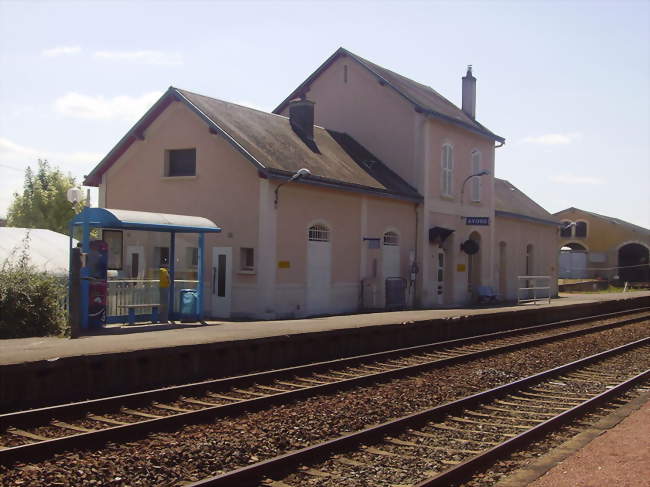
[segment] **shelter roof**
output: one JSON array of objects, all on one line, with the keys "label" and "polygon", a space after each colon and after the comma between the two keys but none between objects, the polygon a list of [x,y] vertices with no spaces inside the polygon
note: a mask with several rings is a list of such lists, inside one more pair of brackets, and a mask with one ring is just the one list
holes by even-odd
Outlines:
[{"label": "shelter roof", "polygon": [[496,214],[503,216],[520,217],[541,223],[546,223],[556,225],[560,224],[551,214],[508,181],[503,179],[494,178],[495,184],[495,206]]},{"label": "shelter roof", "polygon": [[[183,90],[171,87],[165,94],[86,178],[85,184],[98,185],[102,175],[124,151],[123,146],[131,143],[144,133],[149,123],[169,105],[168,99],[178,100],[184,103],[206,122],[212,132],[221,136],[254,165],[263,176],[285,179],[290,177],[301,168],[308,168],[312,174],[301,179],[303,183],[356,190],[381,195],[419,201],[421,197],[417,192],[376,158],[347,135],[331,132],[319,126],[314,126],[314,140],[319,152],[315,152],[292,130],[288,117],[268,113]],[[372,169],[367,163],[369,158],[374,161]]]},{"label": "shelter roof", "polygon": [[643,234],[650,235],[650,229],[633,224],[615,217],[611,217],[596,213],[580,209],[573,207],[571,207],[564,210],[557,212],[553,214],[556,218],[560,219],[568,212],[578,212],[586,214],[614,224],[622,226],[636,232],[639,232]]},{"label": "shelter roof", "polygon": [[306,93],[313,81],[335,61],[341,57],[347,57],[357,63],[372,74],[380,83],[389,87],[411,104],[415,109],[432,117],[444,120],[485,136],[499,142],[505,142],[504,138],[494,133],[478,122],[470,117],[458,107],[429,86],[417,82],[367,60],[341,47],[331,56],[313,73],[290,94],[274,111],[274,113],[281,113],[286,107],[289,101]]},{"label": "shelter roof", "polygon": [[[0,227],[0,266],[6,262],[16,264],[24,253],[28,257],[29,263],[38,269],[50,274],[61,275],[67,275],[69,266],[69,236],[47,229],[39,229],[8,227]],[[73,239],[73,243],[75,246],[77,241]]]},{"label": "shelter roof", "polygon": [[76,215],[70,223],[80,225],[87,219],[91,226],[105,228],[128,229],[134,230],[197,233],[218,233],[222,229],[208,219],[203,217],[139,211],[99,208],[85,208],[82,212]]}]

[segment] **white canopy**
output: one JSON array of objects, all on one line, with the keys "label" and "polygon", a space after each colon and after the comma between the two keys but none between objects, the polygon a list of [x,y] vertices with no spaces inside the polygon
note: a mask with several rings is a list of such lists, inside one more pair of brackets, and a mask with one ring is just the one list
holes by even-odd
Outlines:
[{"label": "white canopy", "polygon": [[[60,275],[67,275],[69,267],[69,236],[46,229],[34,229],[7,227],[0,227],[0,266],[7,262],[15,263],[22,257],[25,237],[29,235],[27,252],[30,264],[41,270],[51,274]],[[73,246],[78,242],[73,239]]]}]

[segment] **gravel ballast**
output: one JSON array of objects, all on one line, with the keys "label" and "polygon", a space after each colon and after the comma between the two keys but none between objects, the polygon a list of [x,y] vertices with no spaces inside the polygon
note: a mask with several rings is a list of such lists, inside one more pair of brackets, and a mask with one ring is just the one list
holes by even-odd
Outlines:
[{"label": "gravel ballast", "polygon": [[172,433],[153,434],[144,439],[123,444],[110,444],[100,450],[64,453],[37,464],[20,464],[0,470],[0,486],[25,485],[31,486],[46,485],[72,486],[85,485],[113,485],[126,486],[173,485],[178,482],[196,480],[272,457],[287,451],[299,448],[480,391],[650,335],[650,322],[646,322],[522,350],[463,364],[435,370],[369,387],[357,388],[329,395],[313,397],[302,401],[232,418],[217,419],[214,423],[187,426]]}]

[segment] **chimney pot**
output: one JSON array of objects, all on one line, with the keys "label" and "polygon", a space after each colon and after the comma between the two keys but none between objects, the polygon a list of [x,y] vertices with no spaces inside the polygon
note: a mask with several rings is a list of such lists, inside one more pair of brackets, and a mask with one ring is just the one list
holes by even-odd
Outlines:
[{"label": "chimney pot", "polygon": [[472,65],[468,65],[466,74],[462,79],[462,111],[467,114],[470,118],[475,119],[476,117],[476,79],[472,73]]}]

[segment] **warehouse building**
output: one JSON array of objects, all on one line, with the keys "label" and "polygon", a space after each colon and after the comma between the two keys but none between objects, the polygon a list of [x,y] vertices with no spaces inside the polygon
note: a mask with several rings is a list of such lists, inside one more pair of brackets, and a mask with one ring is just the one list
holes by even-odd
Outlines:
[{"label": "warehouse building", "polygon": [[577,279],[592,279],[596,278],[627,282],[650,282],[649,254],[650,250],[650,230],[613,217],[606,216],[572,207],[553,214],[555,218],[561,221],[562,227],[560,235],[560,278]]}]

